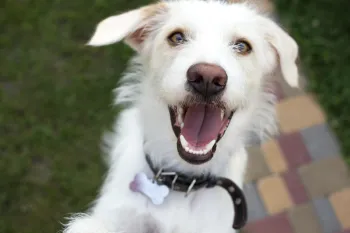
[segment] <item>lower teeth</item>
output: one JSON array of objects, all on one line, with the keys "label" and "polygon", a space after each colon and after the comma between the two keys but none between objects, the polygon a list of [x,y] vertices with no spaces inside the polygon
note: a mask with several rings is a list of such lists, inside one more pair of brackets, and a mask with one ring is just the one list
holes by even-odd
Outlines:
[{"label": "lower teeth", "polygon": [[187,152],[198,155],[204,155],[208,153],[213,147],[215,144],[216,140],[212,140],[209,144],[206,145],[204,149],[200,150],[196,150],[189,147],[189,143],[186,140],[183,135],[180,135],[180,142],[182,146],[185,150]]}]

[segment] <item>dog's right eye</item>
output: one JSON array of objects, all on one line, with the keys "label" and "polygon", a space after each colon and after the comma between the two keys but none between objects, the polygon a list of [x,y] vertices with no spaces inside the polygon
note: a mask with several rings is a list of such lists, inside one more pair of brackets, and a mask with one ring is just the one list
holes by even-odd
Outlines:
[{"label": "dog's right eye", "polygon": [[186,40],[185,35],[181,32],[175,32],[173,33],[168,36],[168,40],[171,45],[174,46],[182,44],[186,42]]}]

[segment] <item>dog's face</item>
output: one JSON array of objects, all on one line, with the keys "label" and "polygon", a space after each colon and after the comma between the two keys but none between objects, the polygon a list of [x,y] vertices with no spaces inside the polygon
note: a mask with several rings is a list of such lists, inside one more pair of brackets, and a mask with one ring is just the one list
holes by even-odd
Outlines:
[{"label": "dog's face", "polygon": [[126,43],[138,52],[143,62],[146,66],[148,81],[153,90],[168,107],[173,131],[177,138],[177,148],[180,156],[189,163],[196,164],[202,164],[210,160],[215,153],[218,141],[225,136],[225,132],[229,127],[231,132],[238,131],[241,127],[241,122],[250,117],[251,110],[263,90],[264,78],[279,65],[285,78],[290,85],[296,86],[298,81],[297,69],[295,63],[297,55],[297,46],[294,40],[269,19],[265,18],[243,4],[227,4],[217,1],[193,1],[174,1],[164,2],[148,6],[106,19],[99,24],[96,31],[89,44],[95,46],[110,44],[125,39]]}]

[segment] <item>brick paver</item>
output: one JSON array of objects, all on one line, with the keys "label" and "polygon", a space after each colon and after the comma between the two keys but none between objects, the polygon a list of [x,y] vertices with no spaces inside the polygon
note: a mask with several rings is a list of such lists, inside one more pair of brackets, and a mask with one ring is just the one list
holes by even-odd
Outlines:
[{"label": "brick paver", "polygon": [[298,170],[290,170],[283,174],[283,176],[284,180],[292,199],[293,203],[297,205],[300,204],[302,204],[310,200],[304,186],[297,171]]},{"label": "brick paver", "polygon": [[270,174],[270,172],[265,160],[262,154],[260,149],[257,147],[252,147],[248,149],[248,153],[252,156],[249,156],[248,161],[247,170],[251,171],[246,174],[246,182],[249,182],[254,181],[262,177],[264,177]]},{"label": "brick paver", "polygon": [[308,165],[306,165],[300,168],[300,174],[301,178],[310,197],[316,198],[328,195],[333,192],[342,189],[350,184],[349,177],[348,168],[342,158],[338,157],[329,158],[317,161]]},{"label": "brick paver", "polygon": [[291,209],[288,214],[289,214],[289,218],[292,226],[295,232],[296,233],[323,233],[322,228],[316,215],[314,208],[311,204],[303,204]]},{"label": "brick paver", "polygon": [[289,193],[286,185],[281,177],[277,175],[272,175],[274,176],[267,177],[262,179],[258,181],[258,189],[262,199],[268,212],[273,215],[274,214],[280,213],[287,209],[292,207],[293,203]]},{"label": "brick paver", "polygon": [[338,218],[344,230],[345,229],[350,229],[350,188],[346,188],[346,189],[340,191],[332,194],[330,197],[330,201],[332,205],[336,215]]},{"label": "brick paver", "polygon": [[248,222],[256,221],[268,216],[264,205],[259,195],[255,184],[253,183],[248,183],[244,185],[245,197],[248,204],[249,202],[248,209],[249,214],[248,218]]},{"label": "brick paver", "polygon": [[277,173],[281,173],[287,170],[288,166],[285,158],[276,140],[270,140],[262,144],[261,148],[267,164],[271,172]]},{"label": "brick paver", "polygon": [[247,225],[244,232],[247,233],[293,233],[293,230],[287,215],[285,213],[272,216],[267,217],[261,220],[256,221]]},{"label": "brick paver", "polygon": [[279,145],[287,161],[289,169],[294,169],[298,167],[303,164],[309,163],[311,161],[311,157],[309,155],[306,147],[303,142],[302,138],[299,132],[295,132],[293,133],[283,134],[278,137],[278,139]]},{"label": "brick paver", "polygon": [[334,156],[339,156],[340,152],[339,146],[337,142],[335,137],[326,124],[321,124],[319,125],[315,125],[311,127],[307,128],[301,130],[301,134],[309,154],[314,160]]},{"label": "brick paver", "polygon": [[304,128],[310,127],[317,124],[321,124],[325,122],[325,117],[323,111],[319,108],[317,103],[308,95],[301,95],[303,96],[298,96],[284,100],[277,104],[277,112],[280,122],[281,130],[286,133],[298,131]]},{"label": "brick paver", "polygon": [[313,199],[313,204],[315,209],[316,215],[319,219],[319,221],[324,233],[332,233],[337,232],[341,230],[341,227],[339,221],[336,216],[332,207],[328,199],[324,198],[316,198],[318,199]]}]

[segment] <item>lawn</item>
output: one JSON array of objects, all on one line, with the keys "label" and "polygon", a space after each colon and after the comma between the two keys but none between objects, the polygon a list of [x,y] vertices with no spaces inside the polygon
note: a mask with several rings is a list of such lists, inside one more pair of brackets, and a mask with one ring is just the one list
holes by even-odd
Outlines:
[{"label": "lawn", "polygon": [[[108,15],[142,5],[147,0],[87,0],[63,1],[59,0],[43,1],[26,0],[18,1],[3,0],[1,4],[0,13],[0,68],[0,202],[0,233],[27,233],[56,232],[61,229],[60,222],[69,213],[85,210],[94,198],[103,178],[105,168],[102,161],[99,142],[103,131],[110,127],[117,110],[111,107],[113,89],[132,51],[121,44],[97,49],[84,46],[98,21]],[[323,107],[327,110],[331,124],[342,142],[344,155],[350,155],[350,89],[349,84],[350,66],[347,66],[350,55],[349,41],[350,23],[346,10],[350,8],[350,3],[346,0],[329,1],[323,0],[312,1],[308,0],[277,0],[283,23],[289,28],[301,47],[302,59],[307,75],[310,79],[310,89],[317,93]]]}]

